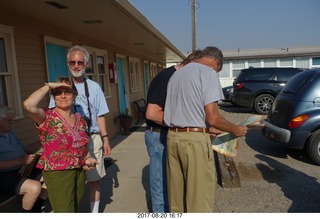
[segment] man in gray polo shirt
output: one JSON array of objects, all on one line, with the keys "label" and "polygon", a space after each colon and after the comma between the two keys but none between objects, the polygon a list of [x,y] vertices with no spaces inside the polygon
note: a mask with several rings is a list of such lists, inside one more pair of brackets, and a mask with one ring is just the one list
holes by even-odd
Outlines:
[{"label": "man in gray polo shirt", "polygon": [[228,121],[219,114],[218,101],[224,98],[219,80],[217,74],[222,68],[223,58],[222,52],[217,47],[206,47],[203,51],[201,58],[177,70],[168,83],[167,96],[164,113],[164,121],[166,125],[170,127],[167,136],[167,172],[169,207],[170,212],[213,212],[214,204],[214,191],[216,182],[215,167],[210,137],[208,128],[211,127],[223,131],[230,132],[239,137],[244,136],[247,132],[247,127],[236,125]]}]

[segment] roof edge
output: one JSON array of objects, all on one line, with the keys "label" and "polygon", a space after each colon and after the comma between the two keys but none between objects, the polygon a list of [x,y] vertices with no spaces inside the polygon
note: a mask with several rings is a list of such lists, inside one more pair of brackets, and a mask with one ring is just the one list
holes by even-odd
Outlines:
[{"label": "roof edge", "polygon": [[134,6],[130,1],[118,0],[104,0],[106,1],[118,8],[129,16],[133,19],[146,30],[148,31],[157,38],[161,41],[170,49],[183,59],[185,58],[185,55],[172,44],[157,28],[153,26],[149,20],[136,8]]}]

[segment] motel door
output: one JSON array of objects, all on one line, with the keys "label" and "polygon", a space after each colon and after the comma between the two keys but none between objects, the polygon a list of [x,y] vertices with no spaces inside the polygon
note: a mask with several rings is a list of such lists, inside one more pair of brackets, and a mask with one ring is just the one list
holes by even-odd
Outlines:
[{"label": "motel door", "polygon": [[66,47],[56,45],[48,43],[46,43],[46,50],[48,69],[48,78],[49,82],[53,82],[55,81],[57,77],[66,76],[68,76],[67,62],[66,53]]},{"label": "motel door", "polygon": [[149,70],[148,72],[149,67],[147,63],[144,63],[143,66],[144,70],[144,74],[145,88],[145,93],[147,97],[147,95],[149,87],[149,76],[148,78],[149,74]]},{"label": "motel door", "polygon": [[118,77],[118,87],[120,110],[120,114],[126,114],[126,107],[127,109],[126,100],[126,92],[124,72],[124,65],[125,63],[123,58],[116,57],[116,62]]}]

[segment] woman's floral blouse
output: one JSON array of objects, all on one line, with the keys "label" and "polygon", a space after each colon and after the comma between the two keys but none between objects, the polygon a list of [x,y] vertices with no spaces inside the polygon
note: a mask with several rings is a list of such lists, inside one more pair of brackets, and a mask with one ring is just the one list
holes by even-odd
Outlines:
[{"label": "woman's floral blouse", "polygon": [[87,134],[87,125],[85,121],[79,113],[75,113],[75,123],[73,127],[54,109],[48,109],[44,111],[46,116],[44,125],[40,129],[38,126],[38,131],[43,152],[41,157],[37,165],[39,168],[43,168],[44,171],[63,170],[78,168],[82,168],[85,164],[85,159],[87,152],[87,145],[89,141],[89,138]]}]

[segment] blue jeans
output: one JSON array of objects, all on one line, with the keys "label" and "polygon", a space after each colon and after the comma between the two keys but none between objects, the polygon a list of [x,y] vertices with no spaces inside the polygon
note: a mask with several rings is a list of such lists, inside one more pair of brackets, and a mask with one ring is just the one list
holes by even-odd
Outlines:
[{"label": "blue jeans", "polygon": [[150,159],[149,169],[150,175],[150,187],[152,206],[152,212],[168,212],[168,203],[167,188],[166,165],[166,144],[167,132],[163,131],[160,133],[151,131],[148,128],[145,132],[145,141]]}]

